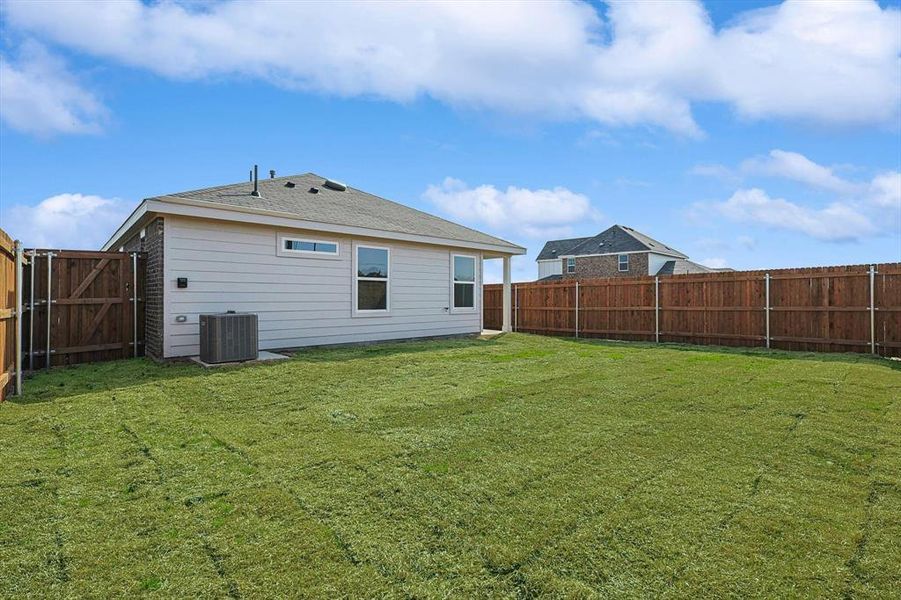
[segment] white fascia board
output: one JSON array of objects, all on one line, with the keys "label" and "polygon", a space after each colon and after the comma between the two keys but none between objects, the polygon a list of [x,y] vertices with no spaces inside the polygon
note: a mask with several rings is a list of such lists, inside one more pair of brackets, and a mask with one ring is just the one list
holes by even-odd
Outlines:
[{"label": "white fascia board", "polygon": [[101,251],[110,251],[111,248],[115,248],[121,245],[120,241],[125,236],[128,231],[134,227],[140,222],[147,212],[148,200],[144,200],[138,205],[126,220],[114,233],[102,247]]},{"label": "white fascia board", "polygon": [[362,237],[413,242],[446,247],[463,248],[486,251],[499,256],[522,255],[526,253],[526,249],[517,245],[505,246],[380,230],[359,227],[316,222],[300,219],[290,213],[238,207],[223,208],[221,204],[178,198],[169,198],[164,201],[151,199],[145,201],[147,212],[239,222],[324,232]]}]

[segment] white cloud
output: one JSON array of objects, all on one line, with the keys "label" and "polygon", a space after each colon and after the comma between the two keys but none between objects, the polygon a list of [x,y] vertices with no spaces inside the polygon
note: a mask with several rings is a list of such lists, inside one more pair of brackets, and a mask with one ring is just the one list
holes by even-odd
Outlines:
[{"label": "white cloud", "polygon": [[651,124],[691,137],[702,134],[692,115],[693,103],[724,102],[746,118],[787,118],[834,124],[897,124],[901,94],[899,13],[871,1],[839,2],[788,1],[776,7],[744,13],[732,23],[716,31],[700,2],[611,2],[605,21],[590,4],[579,2],[453,3],[348,2],[325,3],[224,1],[213,4],[121,1],[100,6],[93,2],[9,1],[2,5],[8,25],[77,50],[180,79],[223,77],[252,78],[284,87],[345,96],[372,96],[403,102],[425,95],[455,106],[539,115],[557,119],[588,119],[611,126]]},{"label": "white cloud", "polygon": [[592,207],[588,197],[561,187],[533,190],[513,186],[500,190],[492,185],[482,185],[472,188],[460,180],[448,177],[439,185],[430,185],[423,194],[423,198],[433,203],[455,220],[488,227],[496,231],[507,232],[532,238],[546,238],[565,237],[572,233],[572,226],[589,221],[598,221],[601,215]]},{"label": "white cloud", "polygon": [[872,201],[876,206],[901,210],[901,172],[895,171],[878,174],[870,183],[870,196]]},{"label": "white cloud", "polygon": [[76,193],[63,193],[45,199],[34,206],[14,205],[0,213],[0,224],[13,237],[21,240],[26,247],[51,248],[78,248],[82,249],[99,248],[106,242],[109,236],[127,217],[132,207],[120,199],[109,199],[94,195],[84,195]]},{"label": "white cloud", "polygon": [[705,177],[710,177],[715,179],[719,179],[727,183],[740,181],[741,177],[736,171],[722,164],[710,163],[703,163],[694,166],[689,170],[689,174]]},{"label": "white cloud", "polygon": [[83,88],[67,70],[61,60],[48,54],[44,48],[34,43],[28,43],[23,46],[19,60],[12,62],[0,55],[0,119],[15,129],[41,136],[56,134],[94,133],[98,131],[107,111],[93,94]]},{"label": "white cloud", "polygon": [[836,202],[823,209],[815,209],[802,206],[780,198],[771,198],[763,189],[739,189],[725,202],[711,204],[708,208],[733,221],[799,232],[820,240],[834,242],[857,240],[863,236],[876,233],[877,229],[870,218],[849,204]]},{"label": "white cloud", "polygon": [[712,258],[706,258],[701,260],[699,263],[710,268],[717,269],[728,268],[728,262],[725,258],[717,257]]},{"label": "white cloud", "polygon": [[833,169],[816,163],[799,153],[775,149],[765,157],[757,157],[743,161],[741,171],[746,174],[780,177],[797,181],[810,186],[832,191],[841,194],[848,194],[860,191],[860,186],[835,175]]}]

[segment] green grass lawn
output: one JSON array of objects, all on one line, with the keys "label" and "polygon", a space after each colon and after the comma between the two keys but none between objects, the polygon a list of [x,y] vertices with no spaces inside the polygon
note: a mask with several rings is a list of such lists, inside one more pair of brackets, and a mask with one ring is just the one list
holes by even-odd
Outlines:
[{"label": "green grass lawn", "polygon": [[495,340],[455,340],[301,352],[288,362],[214,370],[133,360],[60,369],[25,382],[27,394],[0,407],[0,597],[120,596],[125,595],[267,597],[533,597],[758,596],[899,597],[901,580],[901,371],[898,363],[862,357],[588,342],[511,334]]}]

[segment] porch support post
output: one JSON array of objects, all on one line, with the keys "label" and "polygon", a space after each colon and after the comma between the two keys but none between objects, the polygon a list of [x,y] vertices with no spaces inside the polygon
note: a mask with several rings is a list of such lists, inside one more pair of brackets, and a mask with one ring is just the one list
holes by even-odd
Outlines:
[{"label": "porch support post", "polygon": [[512,331],[511,320],[512,322],[512,302],[511,283],[512,277],[511,256],[503,256],[503,311],[502,332],[508,332]]}]

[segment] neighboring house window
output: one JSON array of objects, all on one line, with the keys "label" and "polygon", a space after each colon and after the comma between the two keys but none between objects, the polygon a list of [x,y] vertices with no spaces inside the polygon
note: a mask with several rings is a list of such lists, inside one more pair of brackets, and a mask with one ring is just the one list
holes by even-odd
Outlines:
[{"label": "neighboring house window", "polygon": [[338,255],[338,243],[326,241],[284,237],[282,240],[282,249],[287,252],[292,253],[317,254],[321,254]]},{"label": "neighboring house window", "polygon": [[452,267],[453,271],[452,275],[453,287],[453,307],[456,309],[475,309],[475,301],[476,259],[471,256],[452,255]]},{"label": "neighboring house window", "polygon": [[389,248],[357,245],[356,250],[356,310],[362,312],[387,312],[389,308]]},{"label": "neighboring house window", "polygon": [[625,254],[619,254],[618,257],[618,270],[621,272],[625,272],[629,271],[629,255]]},{"label": "neighboring house window", "polygon": [[566,262],[567,268],[567,273],[574,273],[575,271],[575,258],[573,257],[569,257]]}]

